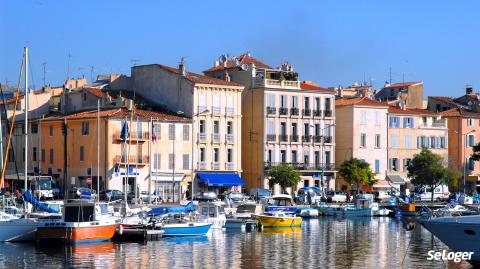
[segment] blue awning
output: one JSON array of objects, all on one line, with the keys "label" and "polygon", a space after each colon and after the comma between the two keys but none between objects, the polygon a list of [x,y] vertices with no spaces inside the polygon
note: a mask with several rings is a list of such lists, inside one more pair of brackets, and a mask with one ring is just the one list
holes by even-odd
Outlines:
[{"label": "blue awning", "polygon": [[237,174],[233,173],[199,173],[197,174],[201,182],[209,186],[243,186],[244,182],[242,178]]}]

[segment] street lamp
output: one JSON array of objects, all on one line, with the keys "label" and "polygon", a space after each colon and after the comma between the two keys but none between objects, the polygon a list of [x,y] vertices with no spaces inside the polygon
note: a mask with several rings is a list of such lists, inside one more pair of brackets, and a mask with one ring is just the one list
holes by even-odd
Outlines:
[{"label": "street lamp", "polygon": [[192,139],[191,146],[191,155],[192,153],[191,160],[191,191],[192,189],[191,196],[191,200],[193,203],[194,191],[194,181],[195,177],[194,170],[195,172],[194,165],[194,140],[194,131],[195,121],[195,117],[200,115],[207,114],[210,112],[208,109],[204,109],[204,110],[200,112],[195,114],[194,112],[195,110],[193,106],[192,108],[192,116],[191,141]]}]

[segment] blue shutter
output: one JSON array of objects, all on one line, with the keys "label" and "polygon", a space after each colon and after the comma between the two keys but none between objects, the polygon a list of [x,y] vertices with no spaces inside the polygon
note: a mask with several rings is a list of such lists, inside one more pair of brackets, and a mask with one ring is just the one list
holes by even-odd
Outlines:
[{"label": "blue shutter", "polygon": [[410,128],[414,128],[414,118],[411,118],[410,127]]},{"label": "blue shutter", "polygon": [[396,117],[396,127],[399,128],[400,128],[400,117]]},{"label": "blue shutter", "polygon": [[403,128],[407,128],[408,127],[407,124],[407,119],[409,118],[404,117],[403,120]]},{"label": "blue shutter", "polygon": [[389,121],[389,126],[390,128],[393,127],[393,118],[394,117],[390,116]]}]

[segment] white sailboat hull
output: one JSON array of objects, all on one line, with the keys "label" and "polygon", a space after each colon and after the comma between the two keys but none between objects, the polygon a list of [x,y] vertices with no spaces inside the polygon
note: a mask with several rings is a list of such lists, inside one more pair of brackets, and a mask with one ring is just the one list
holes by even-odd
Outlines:
[{"label": "white sailboat hull", "polygon": [[0,221],[0,242],[21,241],[33,241],[35,238],[35,233],[37,226],[37,221],[32,219],[14,219],[12,220],[4,221]]}]

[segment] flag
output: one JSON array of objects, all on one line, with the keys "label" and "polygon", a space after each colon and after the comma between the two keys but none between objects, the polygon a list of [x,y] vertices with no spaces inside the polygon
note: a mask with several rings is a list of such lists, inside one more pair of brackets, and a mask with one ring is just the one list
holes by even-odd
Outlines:
[{"label": "flag", "polygon": [[157,138],[155,132],[155,127],[152,123],[152,141],[153,143],[156,142]]},{"label": "flag", "polygon": [[122,140],[127,140],[129,137],[129,129],[127,121],[126,120],[123,124],[120,136],[121,141]]}]

